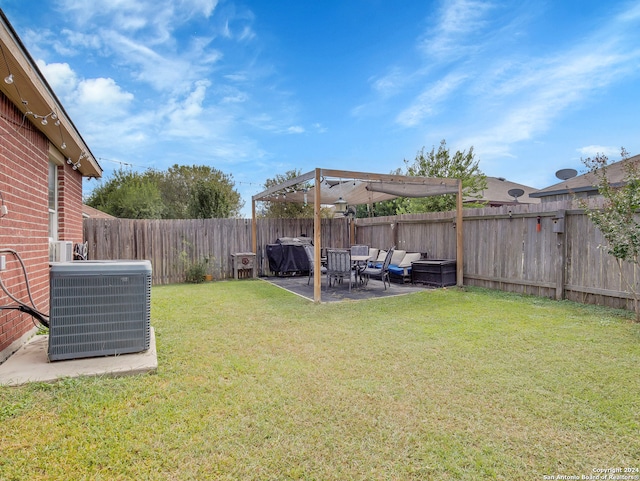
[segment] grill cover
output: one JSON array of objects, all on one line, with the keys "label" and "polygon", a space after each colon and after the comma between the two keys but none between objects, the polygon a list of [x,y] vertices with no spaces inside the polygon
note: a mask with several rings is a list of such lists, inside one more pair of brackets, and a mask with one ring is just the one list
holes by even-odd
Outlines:
[{"label": "grill cover", "polygon": [[266,252],[269,263],[269,269],[277,275],[297,273],[307,273],[309,270],[309,264],[307,256],[302,243],[277,243],[266,245]]}]

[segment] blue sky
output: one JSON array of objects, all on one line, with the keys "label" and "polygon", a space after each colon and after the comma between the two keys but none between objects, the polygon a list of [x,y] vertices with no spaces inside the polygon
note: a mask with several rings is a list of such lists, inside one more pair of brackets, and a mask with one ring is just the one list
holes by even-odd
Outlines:
[{"label": "blue sky", "polygon": [[[541,189],[558,181],[553,174],[560,168],[585,169],[580,159],[603,152],[616,161],[623,146],[631,155],[640,154],[640,1],[498,1],[466,0],[432,1],[348,0],[49,0],[0,0],[1,6],[108,176],[121,165],[140,171],[150,167],[164,170],[175,163],[209,165],[231,175],[246,204],[242,214],[250,216],[251,196],[263,190],[265,180],[295,168],[305,173],[317,167],[385,173],[405,165],[424,146],[428,151],[445,139],[452,151],[474,149],[482,172]],[[85,182],[85,194],[97,184],[94,180]]]}]

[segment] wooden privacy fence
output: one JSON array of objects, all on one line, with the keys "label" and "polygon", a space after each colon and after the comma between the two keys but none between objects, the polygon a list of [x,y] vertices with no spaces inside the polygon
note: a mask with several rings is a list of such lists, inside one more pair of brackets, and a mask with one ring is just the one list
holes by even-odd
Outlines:
[{"label": "wooden privacy fence", "polygon": [[[150,260],[153,268],[152,279],[153,284],[183,283],[188,266],[197,262],[205,262],[207,274],[211,274],[216,281],[233,277],[231,254],[252,251],[251,219],[199,219],[177,220],[125,219],[96,219],[84,219],[84,239],[88,244],[88,259],[112,260],[123,259]],[[257,250],[256,257],[258,275],[268,275],[268,261],[265,254],[265,246],[283,237],[313,236],[313,219],[257,219]],[[349,225],[346,219],[322,219],[322,242],[324,246],[349,247]]]},{"label": "wooden privacy fence", "polygon": [[[634,265],[626,263],[621,266],[601,246],[606,241],[578,205],[564,201],[532,205],[515,205],[496,208],[464,209],[464,284],[546,297],[632,309],[634,304],[625,280],[633,280],[638,274]],[[84,236],[89,245],[89,259],[149,259],[153,264],[153,284],[164,284],[184,281],[186,264],[207,259],[207,272],[217,279],[232,278],[231,254],[251,251],[251,219],[165,220],[86,219],[84,223]],[[348,247],[352,242],[382,248],[393,246],[411,252],[421,252],[433,259],[456,259],[456,237],[455,212],[404,215],[354,220],[352,227],[347,219],[322,219],[322,247]],[[270,275],[264,247],[282,237],[313,236],[313,219],[257,219],[257,261],[259,275]]]},{"label": "wooden privacy fence", "polygon": [[[532,205],[524,204],[492,208],[464,209],[464,284],[558,299],[565,299],[633,310],[633,298],[627,282],[635,283],[639,273],[635,265],[628,263],[619,264],[614,257],[607,254],[605,239],[577,203],[564,201]],[[426,252],[431,259],[455,259],[455,212],[444,213],[403,215],[385,218],[357,219],[356,242],[384,246],[394,245],[409,252]],[[602,202],[594,198],[590,207],[597,207]]]}]

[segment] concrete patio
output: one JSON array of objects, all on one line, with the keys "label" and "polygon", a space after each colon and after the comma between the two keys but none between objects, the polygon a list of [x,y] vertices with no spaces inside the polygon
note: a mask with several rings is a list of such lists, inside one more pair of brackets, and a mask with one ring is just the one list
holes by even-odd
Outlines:
[{"label": "concrete patio", "polygon": [[[403,295],[416,292],[420,292],[433,288],[425,285],[413,284],[408,283],[404,284],[393,283],[384,290],[382,281],[374,279],[370,279],[366,285],[352,285],[350,292],[348,282],[345,281],[327,288],[326,280],[326,276],[322,276],[321,283],[321,292],[322,302],[337,302],[347,300],[358,300],[371,299]],[[308,276],[274,276],[262,278],[265,281],[273,284],[311,301],[314,301],[314,291],[313,280],[308,284]]]},{"label": "concrete patio", "polygon": [[137,353],[51,362],[47,358],[48,340],[48,335],[37,335],[32,338],[0,366],[0,385],[11,386],[17,386],[33,382],[53,382],[65,378],[85,376],[122,376],[156,372],[158,365],[154,328],[151,328],[150,339],[150,348],[146,351]]}]

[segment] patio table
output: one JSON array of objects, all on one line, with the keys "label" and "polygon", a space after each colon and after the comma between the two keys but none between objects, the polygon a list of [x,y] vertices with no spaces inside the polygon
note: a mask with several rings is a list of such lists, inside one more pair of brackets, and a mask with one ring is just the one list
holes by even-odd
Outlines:
[{"label": "patio table", "polygon": [[363,281],[360,275],[361,269],[362,267],[366,267],[366,263],[370,257],[369,255],[351,255],[352,268],[354,268],[356,276],[356,285],[358,282],[358,277],[360,277],[360,282],[362,285]]}]

